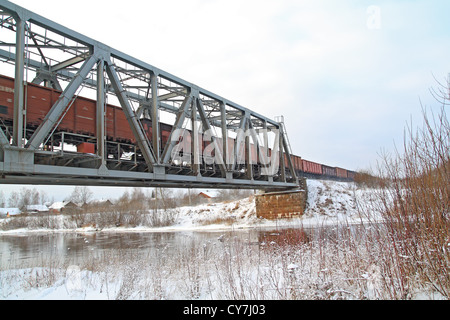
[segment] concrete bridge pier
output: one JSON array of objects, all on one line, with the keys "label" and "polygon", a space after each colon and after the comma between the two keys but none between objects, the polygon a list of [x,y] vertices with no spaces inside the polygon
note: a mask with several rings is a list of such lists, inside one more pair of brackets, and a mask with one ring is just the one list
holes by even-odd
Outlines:
[{"label": "concrete bridge pier", "polygon": [[286,218],[293,218],[302,216],[305,211],[307,203],[307,185],[305,179],[300,179],[300,188],[298,189],[282,191],[268,192],[262,194],[256,195],[255,199],[256,211],[257,216],[266,219],[272,220]]}]

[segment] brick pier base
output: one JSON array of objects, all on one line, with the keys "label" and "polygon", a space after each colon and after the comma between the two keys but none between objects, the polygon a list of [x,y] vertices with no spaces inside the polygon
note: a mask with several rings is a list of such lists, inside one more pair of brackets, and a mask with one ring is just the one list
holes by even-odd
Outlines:
[{"label": "brick pier base", "polygon": [[268,193],[255,196],[256,213],[258,217],[274,220],[274,219],[291,218],[298,217],[304,214],[307,200],[307,192],[303,190],[298,190],[294,191],[288,191]]}]

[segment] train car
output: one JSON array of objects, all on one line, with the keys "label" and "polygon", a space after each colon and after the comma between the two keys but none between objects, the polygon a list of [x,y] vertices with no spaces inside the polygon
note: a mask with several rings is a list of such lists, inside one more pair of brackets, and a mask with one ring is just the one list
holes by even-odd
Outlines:
[{"label": "train car", "polygon": [[348,170],[347,171],[348,180],[349,178],[352,182],[353,181],[355,180],[356,172]]},{"label": "train car", "polygon": [[337,177],[337,171],[335,167],[325,166],[327,165],[322,165],[323,175],[326,176],[333,177]]},{"label": "train car", "polygon": [[107,105],[106,108],[106,117],[105,115],[106,123],[105,129],[108,139],[109,140],[119,142],[134,144],[137,142],[133,134],[122,108],[115,106],[111,105]]},{"label": "train car", "polygon": [[[91,136],[95,136],[96,130],[96,101],[82,97],[77,97],[71,104],[69,109],[61,120],[56,131],[61,131],[86,135]],[[26,126],[31,129],[36,128],[41,124],[45,116],[60,97],[61,92],[50,88],[28,83],[26,87],[26,95],[25,99],[26,113]],[[136,141],[126,118],[121,108],[113,105],[106,105],[106,132],[108,140],[112,141],[130,143],[135,143]],[[6,76],[0,75],[0,119],[7,124],[13,122],[14,98],[14,79]]]},{"label": "train car", "polygon": [[340,168],[336,167],[337,177],[341,178],[345,178],[346,180],[347,176],[347,170],[345,169]]},{"label": "train car", "polygon": [[[169,125],[164,123],[160,123],[160,150],[163,150],[168,142],[170,138],[170,134],[173,127]],[[140,121],[149,141],[152,141],[152,133],[153,135],[152,126],[152,120],[144,118],[139,120]]]},{"label": "train car", "polygon": [[[285,168],[289,168],[289,161],[288,157],[286,153],[284,153],[284,164]],[[292,161],[292,157],[291,155],[291,159]]]},{"label": "train car", "polygon": [[293,160],[293,163],[295,171],[302,171],[302,164],[301,157],[294,155],[292,156]]},{"label": "train car", "polygon": [[318,175],[322,175],[322,165],[314,162],[302,159],[302,162],[303,172]]},{"label": "train car", "polygon": [[[291,160],[295,171],[302,171],[302,168],[301,157],[294,155],[290,155]],[[289,163],[288,158],[286,154],[284,154],[285,164],[285,168],[289,168]]]}]

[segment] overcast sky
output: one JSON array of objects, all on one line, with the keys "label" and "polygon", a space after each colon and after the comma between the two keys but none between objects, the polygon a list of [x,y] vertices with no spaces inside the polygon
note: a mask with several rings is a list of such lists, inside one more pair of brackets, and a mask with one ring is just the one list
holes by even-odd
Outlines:
[{"label": "overcast sky", "polygon": [[440,107],[430,95],[429,89],[437,86],[435,78],[443,82],[450,71],[450,24],[448,18],[450,2],[433,0],[370,0],[273,0],[172,0],[156,1],[78,0],[74,2],[55,0],[14,0],[13,2],[54,21],[215,93],[269,117],[284,115],[289,138],[294,153],[309,160],[354,170],[364,169],[375,165],[381,149],[391,150],[395,143],[401,144],[406,123],[411,119],[415,125],[421,120],[421,103],[436,110]]}]

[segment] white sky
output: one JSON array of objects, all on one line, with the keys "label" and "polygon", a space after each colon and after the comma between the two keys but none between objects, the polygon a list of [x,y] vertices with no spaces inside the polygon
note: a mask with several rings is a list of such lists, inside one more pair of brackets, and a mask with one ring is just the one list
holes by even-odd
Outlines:
[{"label": "white sky", "polygon": [[[436,111],[441,106],[430,96],[429,89],[437,86],[435,78],[443,82],[450,71],[450,24],[447,16],[450,8],[450,2],[434,0],[370,0],[276,0],[171,0],[157,1],[79,0],[71,2],[56,0],[12,0],[17,4],[83,34],[269,117],[284,115],[290,141],[294,153],[308,160],[354,170],[365,169],[376,164],[381,149],[392,150],[395,143],[401,144],[406,123],[412,119],[414,125],[421,121],[421,102]],[[372,10],[373,6],[379,10],[379,15]]]}]

